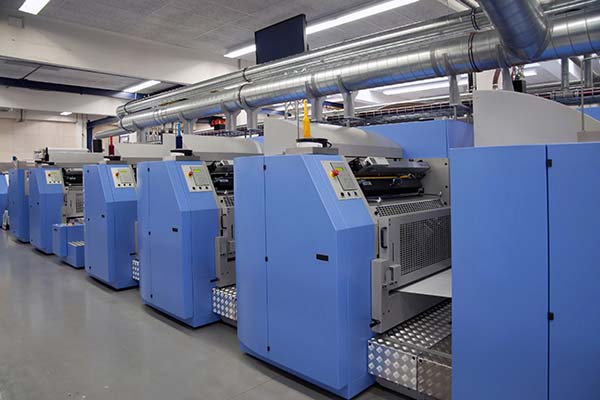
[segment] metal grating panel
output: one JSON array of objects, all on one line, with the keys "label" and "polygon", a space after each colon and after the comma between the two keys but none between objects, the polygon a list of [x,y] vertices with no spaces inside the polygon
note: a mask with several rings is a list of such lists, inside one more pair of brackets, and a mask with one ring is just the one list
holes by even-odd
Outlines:
[{"label": "metal grating panel", "polygon": [[83,192],[77,192],[76,195],[76,213],[81,214],[83,214],[84,210],[84,203],[83,196]]},{"label": "metal grating panel", "polygon": [[232,196],[223,196],[222,199],[223,204],[227,207],[234,207],[234,197]]},{"label": "metal grating panel", "polygon": [[393,329],[369,341],[368,348],[368,371],[373,375],[403,387],[439,400],[450,400],[451,396],[451,301],[448,300],[415,317]]},{"label": "metal grating panel", "polygon": [[434,200],[429,200],[414,202],[410,202],[386,205],[377,206],[376,209],[377,215],[384,217],[389,216],[399,215],[422,211],[430,210],[445,207],[440,199],[436,199]]},{"label": "metal grating panel", "polygon": [[225,318],[235,321],[237,321],[237,296],[236,285],[222,288],[213,288],[213,312],[218,315]]},{"label": "metal grating panel", "polygon": [[399,256],[399,263],[401,267],[401,275],[406,275],[450,258],[451,254],[450,229],[450,216],[443,216],[399,225],[401,240],[399,244],[398,252]]},{"label": "metal grating panel", "polygon": [[139,282],[140,278],[140,267],[139,260],[135,259],[133,259],[132,262],[132,279]]}]

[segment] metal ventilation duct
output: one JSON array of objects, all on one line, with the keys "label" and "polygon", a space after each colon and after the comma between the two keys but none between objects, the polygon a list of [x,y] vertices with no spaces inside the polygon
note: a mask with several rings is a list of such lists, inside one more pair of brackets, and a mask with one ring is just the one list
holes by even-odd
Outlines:
[{"label": "metal ventilation duct", "polygon": [[[368,57],[360,57],[343,65],[327,66],[320,70],[308,73],[296,74],[291,77],[282,76],[262,82],[203,96],[171,105],[126,116],[121,121],[122,128],[100,133],[97,138],[112,136],[183,119],[191,120],[220,113],[223,106],[230,110],[250,109],[317,96],[327,96],[344,90],[353,91],[442,76],[474,72],[523,64],[532,60],[523,59],[504,49],[498,32],[490,30],[481,32],[473,32],[467,36],[433,42],[427,47],[402,51],[401,49]],[[533,60],[541,61],[600,52],[600,7],[593,1],[590,6],[548,18],[548,24],[551,28],[547,47]]]},{"label": "metal ventilation duct", "polygon": [[482,8],[488,16],[494,27],[500,36],[504,47],[516,56],[523,60],[532,60],[541,54],[546,47],[549,39],[550,31],[548,27],[547,20],[539,0],[479,0]]}]

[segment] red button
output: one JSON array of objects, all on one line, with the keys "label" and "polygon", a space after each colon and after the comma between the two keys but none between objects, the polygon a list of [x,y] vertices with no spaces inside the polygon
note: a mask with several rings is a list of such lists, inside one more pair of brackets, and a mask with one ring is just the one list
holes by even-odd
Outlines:
[{"label": "red button", "polygon": [[333,170],[332,170],[330,174],[332,176],[330,177],[335,177],[339,176],[339,171],[335,169]]},{"label": "red button", "polygon": [[188,174],[189,177],[192,177],[193,176],[193,172],[191,171],[189,171]]},{"label": "red button", "polygon": [[119,176],[119,172],[116,172],[115,175],[117,178]]}]

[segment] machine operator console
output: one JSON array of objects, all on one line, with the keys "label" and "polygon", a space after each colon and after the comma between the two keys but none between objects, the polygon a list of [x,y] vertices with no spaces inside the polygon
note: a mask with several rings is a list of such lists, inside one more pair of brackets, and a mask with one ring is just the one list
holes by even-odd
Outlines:
[{"label": "machine operator console", "polygon": [[323,167],[329,178],[331,184],[338,199],[341,200],[349,200],[361,198],[362,193],[356,180],[350,168],[346,162],[338,161],[322,161]]},{"label": "machine operator console", "polygon": [[130,188],[135,187],[135,179],[133,171],[130,167],[115,167],[111,169],[111,174],[113,179],[114,187],[117,188]]},{"label": "machine operator console", "polygon": [[45,174],[46,179],[46,183],[49,185],[63,185],[63,180],[62,171],[60,170],[47,170]]},{"label": "machine operator console", "polygon": [[205,192],[213,190],[211,177],[209,171],[205,165],[182,165],[182,169],[186,183],[190,192]]}]

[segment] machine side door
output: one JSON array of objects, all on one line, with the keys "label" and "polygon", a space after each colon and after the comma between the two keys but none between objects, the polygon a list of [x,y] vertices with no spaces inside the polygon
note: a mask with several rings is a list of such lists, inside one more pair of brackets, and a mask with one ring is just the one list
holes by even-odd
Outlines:
[{"label": "machine side door", "polygon": [[451,150],[453,307],[452,342],[453,371],[452,398],[462,400],[548,399],[548,254],[546,162],[546,146],[511,147],[466,149]]},{"label": "machine side door", "polygon": [[[169,172],[169,165],[165,163],[164,165],[154,165],[150,167],[149,175],[149,206],[150,222],[149,231],[151,232],[150,241],[152,256],[151,266],[152,270],[152,284],[151,303],[183,320],[193,317],[193,304],[191,262],[185,260],[183,235],[190,231],[182,229],[187,213],[182,212],[185,208],[179,201],[176,191],[183,190],[179,177]],[[176,173],[183,174],[182,169],[176,169]],[[191,239],[189,237],[186,243],[190,243]]]},{"label": "machine side door", "polygon": [[550,324],[550,387],[549,400],[590,400],[598,398],[600,391],[600,381],[598,377],[598,362],[600,358],[600,347],[597,332],[600,327],[600,310],[598,306],[598,296],[600,292],[600,213],[598,203],[600,196],[600,183],[598,175],[600,168],[600,143],[548,145],[548,158],[552,160],[552,165],[548,170],[549,199],[550,265],[550,311],[554,317]]},{"label": "machine side door", "polygon": [[[266,205],[267,280],[269,356],[273,361],[335,389],[341,389],[344,384],[341,359],[345,357],[345,337],[341,323],[346,311],[340,296],[346,295],[338,273],[336,234],[319,193],[306,166],[300,157],[284,157],[266,157],[265,186],[270,189],[266,191]],[[320,173],[325,174],[319,163]]]},{"label": "machine side door", "polygon": [[84,182],[85,186],[84,195],[85,235],[85,240],[88,245],[85,246],[85,258],[86,268],[89,273],[105,281],[109,281],[109,257],[112,250],[108,244],[108,220],[110,217],[107,213],[107,203],[112,200],[112,194],[104,188],[104,184],[103,179],[106,179],[105,173],[106,169],[102,166],[92,166],[84,168]]}]

